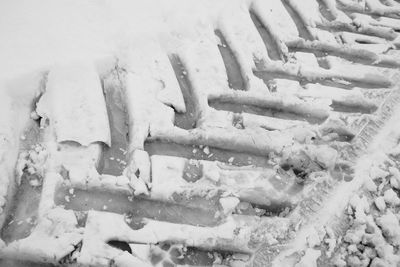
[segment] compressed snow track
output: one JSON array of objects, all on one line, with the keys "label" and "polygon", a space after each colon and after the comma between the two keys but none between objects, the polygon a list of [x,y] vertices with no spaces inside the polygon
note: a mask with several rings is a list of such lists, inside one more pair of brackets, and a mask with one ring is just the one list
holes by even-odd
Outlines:
[{"label": "compressed snow track", "polygon": [[[1,229],[0,266],[17,265],[17,261],[53,266],[317,266],[333,265],[331,252],[315,249],[315,230],[333,228],[336,235],[347,228],[346,222],[340,221],[350,197],[361,190],[364,182],[360,174],[364,170],[360,160],[372,153],[371,146],[393,136],[387,134],[396,122],[400,99],[399,76],[399,55],[400,4],[396,1],[309,0],[305,1],[285,0],[236,2],[223,8],[213,20],[199,22],[192,32],[174,32],[157,40],[147,36],[123,50],[112,59],[103,59],[96,62],[70,62],[49,68],[40,75],[40,94],[35,101],[30,120],[20,131],[7,116],[1,118],[0,182],[0,223]],[[1,109],[12,110],[13,103],[11,99]],[[18,160],[4,158],[19,153]]]}]

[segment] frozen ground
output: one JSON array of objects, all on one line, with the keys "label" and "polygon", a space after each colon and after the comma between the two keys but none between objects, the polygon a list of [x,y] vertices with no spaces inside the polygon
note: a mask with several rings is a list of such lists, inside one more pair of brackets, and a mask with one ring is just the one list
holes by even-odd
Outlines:
[{"label": "frozen ground", "polygon": [[399,126],[400,4],[397,0],[185,0],[41,1],[3,0],[0,6],[0,266],[298,266],[394,266],[400,262],[399,210],[400,171]]}]

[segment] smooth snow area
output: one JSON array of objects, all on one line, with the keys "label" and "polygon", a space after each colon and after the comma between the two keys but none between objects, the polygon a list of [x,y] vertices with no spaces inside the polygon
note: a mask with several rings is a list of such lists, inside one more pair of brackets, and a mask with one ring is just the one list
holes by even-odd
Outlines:
[{"label": "smooth snow area", "polygon": [[212,17],[228,5],[246,4],[241,0],[201,0],[171,0],[167,1],[157,0],[94,0],[74,1],[62,0],[58,1],[44,0],[37,1],[21,0],[1,0],[0,5],[0,85],[23,74],[42,69],[55,63],[80,59],[100,59],[113,55],[123,48],[147,38],[161,38],[165,45],[166,37],[173,35],[178,35],[187,33],[203,23],[207,24],[212,21]]}]

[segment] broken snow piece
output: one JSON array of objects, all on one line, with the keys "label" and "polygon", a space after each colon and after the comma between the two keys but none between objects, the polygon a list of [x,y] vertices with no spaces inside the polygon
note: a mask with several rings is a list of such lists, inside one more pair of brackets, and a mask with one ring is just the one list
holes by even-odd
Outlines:
[{"label": "broken snow piece", "polygon": [[168,201],[174,201],[174,195],[176,194],[190,198],[192,196],[198,196],[211,198],[216,195],[231,195],[236,196],[241,200],[265,206],[294,204],[298,201],[297,195],[292,192],[297,185],[294,177],[290,176],[284,172],[280,173],[273,169],[258,168],[250,167],[239,167],[219,162],[213,162],[202,160],[188,160],[184,158],[165,156],[157,156],[155,155],[151,157],[152,165],[152,186],[151,197],[155,199],[160,199]]},{"label": "broken snow piece", "polygon": [[334,238],[328,238],[324,240],[325,243],[328,247],[328,249],[326,253],[329,258],[331,257],[335,250],[337,244],[337,240]]},{"label": "broken snow piece", "polygon": [[331,147],[327,145],[314,146],[308,145],[307,148],[306,152],[308,156],[309,155],[311,159],[315,161],[324,168],[329,169],[333,169],[335,166],[338,155],[337,151]]},{"label": "broken snow piece", "polygon": [[387,208],[386,207],[385,201],[383,197],[377,197],[374,201],[375,204],[378,209],[378,210],[383,211]]},{"label": "broken snow piece", "polygon": [[393,187],[391,188],[400,189],[400,185],[398,181],[398,180],[395,179],[397,178],[391,177],[390,180],[390,185]]},{"label": "broken snow piece", "polygon": [[372,180],[375,180],[380,178],[384,179],[385,178],[389,175],[389,173],[381,168],[381,167],[374,164],[374,165],[371,166],[369,170],[369,175]]},{"label": "broken snow piece", "polygon": [[134,195],[148,195],[149,193],[149,191],[144,181],[140,179],[135,176],[131,176],[130,179],[129,185],[133,190]]},{"label": "broken snow piece", "polygon": [[366,230],[367,226],[364,224],[360,225],[358,225],[355,227],[347,231],[343,238],[343,240],[351,244],[358,244],[361,242]]},{"label": "broken snow piece", "polygon": [[393,189],[389,189],[387,190],[386,190],[383,197],[384,197],[385,202],[393,206],[396,206],[400,204],[400,199],[396,193]]},{"label": "broken snow piece", "polygon": [[151,179],[150,176],[150,159],[148,154],[145,150],[135,149],[129,156],[129,161],[128,165],[125,169],[124,171],[124,175],[132,179],[137,178],[142,180],[146,185],[150,186]]},{"label": "broken snow piece", "polygon": [[394,214],[389,210],[388,210],[385,215],[381,216],[376,219],[376,224],[381,227],[383,234],[393,242],[393,245],[397,245],[396,246],[400,245],[400,225],[398,219],[395,214]]},{"label": "broken snow piece", "polygon": [[307,145],[303,146],[297,145],[293,145],[293,146],[285,148],[283,153],[283,157],[281,162],[281,166],[286,166],[298,171],[302,174],[306,175],[316,171],[320,171],[325,169],[333,170],[337,161],[338,152],[334,149],[326,145],[322,145],[318,146],[314,145]]},{"label": "broken snow piece", "polygon": [[230,197],[223,197],[219,199],[219,202],[223,210],[224,214],[226,214],[226,215],[231,213],[235,210],[236,206],[240,203],[240,200],[236,197],[228,196]]},{"label": "broken snow piece", "polygon": [[307,238],[307,243],[310,248],[313,248],[319,246],[321,244],[321,240],[316,229],[312,228],[310,231],[309,236]]},{"label": "broken snow piece", "polygon": [[45,92],[38,102],[36,111],[41,118],[41,125],[48,123],[54,130],[57,142],[70,141],[74,141],[86,146],[94,142],[102,142],[110,146],[110,131],[106,105],[99,77],[94,66],[89,63],[74,63],[67,65],[59,65],[49,71]]},{"label": "broken snow piece", "polygon": [[74,186],[81,185],[84,187],[86,187],[89,181],[97,178],[99,174],[96,168],[102,151],[102,145],[98,143],[91,144],[87,146],[81,146],[74,144],[67,143],[63,143],[58,145],[58,150],[53,156],[57,161],[66,171],[63,178],[69,180]]},{"label": "broken snow piece", "polygon": [[295,266],[296,267],[317,267],[317,260],[321,255],[321,251],[316,249],[308,248],[305,252],[304,256],[301,259]]},{"label": "broken snow piece", "polygon": [[[399,188],[400,188],[400,172],[397,168],[391,167],[389,167],[389,171],[392,176],[391,179],[391,184],[393,183],[393,184],[398,186],[398,187],[392,186],[398,189]],[[392,181],[393,178],[393,182]]]},{"label": "broken snow piece", "polygon": [[35,174],[40,177],[43,177],[44,175],[46,163],[48,156],[48,152],[44,146],[37,144],[38,145],[32,146],[31,150],[22,152],[19,155],[17,163],[17,167],[18,183],[20,183],[20,180],[25,170],[31,175]]},{"label": "broken snow piece", "polygon": [[352,208],[354,212],[355,217],[355,221],[361,224],[363,224],[365,223],[367,219],[367,215],[366,214],[370,212],[370,207],[367,198],[364,196],[361,197],[361,198],[357,195],[355,195],[350,199],[349,204]]}]

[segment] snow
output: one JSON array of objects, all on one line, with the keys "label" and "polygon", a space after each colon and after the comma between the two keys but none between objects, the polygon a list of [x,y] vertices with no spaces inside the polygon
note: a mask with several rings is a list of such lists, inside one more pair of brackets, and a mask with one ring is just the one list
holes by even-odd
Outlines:
[{"label": "snow", "polygon": [[[175,194],[179,194],[188,198],[196,196],[200,196],[204,198],[212,198],[218,195],[230,198],[222,198],[220,202],[224,211],[229,213],[238,203],[238,199],[252,203],[267,206],[273,203],[280,203],[284,202],[293,203],[297,203],[299,194],[291,192],[291,188],[297,184],[293,176],[285,175],[282,181],[276,181],[277,170],[265,168],[255,168],[251,166],[234,166],[216,161],[213,162],[204,160],[188,160],[183,158],[168,156],[153,155],[151,158],[152,166],[152,181],[151,198],[172,201]],[[184,177],[186,166],[190,166],[201,171],[192,173],[186,169],[186,174],[191,176],[194,181],[187,181]]]},{"label": "snow", "polygon": [[[393,142],[397,142],[398,129],[389,125],[383,132],[380,137],[382,141],[377,141],[372,147],[370,156],[373,160],[368,165],[366,160],[363,165],[365,169],[365,175],[366,179],[365,190],[361,190],[356,196],[353,196],[349,203],[349,213],[350,227],[346,232],[343,239],[344,242],[339,243],[341,250],[336,257],[338,262],[346,258],[346,264],[352,266],[394,266],[399,262],[400,258],[395,252],[394,248],[398,246],[399,240],[400,225],[395,206],[399,205],[399,200],[396,187],[398,171],[397,167],[398,162],[394,158],[390,158],[383,152],[390,153],[392,150]],[[398,115],[395,115],[394,121],[398,121]]]},{"label": "snow", "polygon": [[307,239],[307,243],[310,248],[313,248],[320,245],[321,241],[319,237],[318,233],[315,229],[311,229],[309,235]]},{"label": "snow", "polygon": [[316,261],[321,254],[322,253],[318,250],[309,248],[309,249],[306,250],[304,255],[301,259],[295,266],[296,267],[317,267],[317,263]]},{"label": "snow", "polygon": [[396,206],[400,204],[400,199],[397,194],[397,193],[392,190],[393,189],[388,189],[388,190],[384,192],[384,198],[385,202],[391,205]]},{"label": "snow", "polygon": [[[285,8],[283,4],[280,0],[275,0],[266,2],[261,0],[253,2],[254,9],[257,14],[263,22],[267,22],[266,25],[270,25],[269,31],[274,35],[285,42],[290,41],[298,37],[299,35],[297,28],[294,21],[290,17],[288,12]],[[267,12],[256,12],[261,10],[265,10]]]},{"label": "snow", "polygon": [[143,1],[138,0],[132,1],[127,0],[75,1],[60,0],[56,3],[50,0],[37,1],[11,0],[6,0],[0,2],[0,31],[2,38],[0,46],[0,81],[4,82],[8,80],[17,78],[21,75],[34,71],[41,70],[56,63],[78,60],[101,60],[107,57],[113,57],[116,51],[123,50],[136,42],[138,36],[164,40],[164,44],[170,47],[174,47],[174,43],[168,35],[185,36],[195,36],[197,29],[214,20],[216,15],[229,6],[237,8],[248,2],[241,0],[229,1],[225,0],[215,1],[211,0],[201,1],[190,0],[186,1],[172,0],[167,2],[155,0]]},{"label": "snow", "polygon": [[[151,186],[150,173],[151,168],[150,163],[150,159],[148,154],[146,151],[137,149],[139,150],[134,150],[131,156],[130,164],[128,166],[124,171],[125,176],[130,178],[132,182],[137,180],[135,179],[141,178],[139,179],[145,183],[145,185],[144,186]],[[139,192],[147,194],[147,189],[144,187]],[[140,185],[144,185],[141,182],[137,181]]]},{"label": "snow", "polygon": [[[107,212],[89,211],[87,223],[83,237],[83,244],[81,252],[79,256],[79,262],[94,265],[107,264],[110,260],[121,256],[119,250],[110,249],[104,244],[110,240],[119,240],[139,244],[155,244],[164,242],[181,244],[185,246],[202,248],[206,250],[216,246],[221,249],[229,247],[238,252],[248,253],[249,250],[246,244],[250,241],[250,231],[244,227],[247,225],[239,219],[230,218],[224,223],[215,227],[204,227],[176,224],[166,222],[143,219],[143,228],[135,230],[132,229],[125,223],[123,215]],[[148,259],[139,258],[139,255],[132,254],[126,259],[131,261],[140,260],[147,262]],[[146,255],[146,253],[140,253],[140,255]]]},{"label": "snow", "polygon": [[49,211],[41,217],[39,217],[39,221],[31,235],[26,238],[15,241],[11,243],[0,252],[0,257],[13,258],[17,258],[21,260],[32,260],[38,262],[48,262],[50,258],[55,264],[65,256],[74,250],[74,246],[82,239],[82,231],[76,228],[77,222],[73,211],[60,208],[56,208]]},{"label": "snow", "polygon": [[392,176],[390,182],[393,187],[397,189],[400,189],[400,173],[399,169],[393,167],[389,167],[389,171]]},{"label": "snow", "polygon": [[377,218],[376,223],[381,227],[383,232],[385,236],[389,237],[395,245],[400,245],[400,226],[398,218],[391,211],[387,211],[383,216]]},{"label": "snow", "polygon": [[[297,82],[290,84],[290,91],[308,101],[301,100],[293,96],[269,98],[269,88],[253,74],[254,58],[269,67],[282,67],[285,71],[303,75],[308,79],[339,76],[376,83],[389,83],[386,77],[392,74],[379,69],[380,75],[368,75],[377,72],[375,68],[361,67],[350,73],[337,58],[329,58],[332,69],[320,75],[316,70],[318,63],[313,55],[301,53],[295,55],[300,62],[315,65],[309,68],[295,64],[274,65],[266,52],[264,44],[247,13],[250,0],[208,0],[132,1],[126,0],[50,1],[5,0],[0,2],[0,113],[0,134],[2,138],[0,159],[2,164],[0,171],[0,214],[5,203],[18,146],[22,134],[21,127],[30,115],[34,118],[50,119],[50,127],[45,130],[48,143],[48,148],[54,157],[48,160],[46,150],[33,151],[27,155],[22,154],[18,163],[19,177],[23,168],[46,177],[40,207],[41,219],[32,237],[39,233],[47,246],[34,250],[36,239],[27,239],[11,245],[7,253],[16,254],[21,247],[29,252],[26,257],[46,258],[50,253],[57,261],[63,252],[70,252],[83,235],[75,228],[77,223],[71,211],[54,210],[54,188],[61,177],[54,170],[62,166],[69,171],[70,183],[129,191],[132,187],[135,194],[148,194],[153,182],[155,197],[171,200],[172,193],[183,192],[195,184],[200,194],[219,183],[225,194],[219,200],[225,214],[231,213],[243,198],[264,204],[272,198],[290,199],[291,196],[277,194],[273,183],[268,180],[277,173],[271,170],[259,169],[248,170],[204,161],[200,162],[204,172],[197,183],[189,183],[182,179],[186,161],[178,158],[151,158],[143,149],[144,141],[148,136],[174,138],[182,143],[207,143],[203,150],[205,154],[211,155],[209,146],[217,146],[255,153],[284,152],[287,160],[299,165],[306,159],[318,164],[318,169],[334,169],[339,152],[328,145],[308,145],[317,132],[296,121],[281,122],[249,114],[242,115],[246,130],[228,129],[206,129],[212,126],[224,126],[232,114],[214,111],[207,106],[207,98],[212,94],[216,97],[229,94],[226,73],[213,31],[216,25],[224,32],[226,40],[240,63],[248,95],[232,94],[233,98],[252,103],[259,99],[285,107],[302,114],[310,113],[324,119],[331,114],[330,105],[333,101],[371,106],[360,90],[338,90],[325,86],[323,91],[310,86],[302,93]],[[325,210],[319,213],[316,221],[321,226],[328,222],[336,206],[344,207],[349,200],[349,212],[354,225],[343,237],[348,244],[348,262],[361,265],[373,258],[371,266],[392,264],[399,260],[393,249],[400,244],[400,228],[398,218],[393,212],[400,203],[397,191],[400,187],[400,173],[396,166],[386,167],[381,153],[357,161],[357,174],[353,181],[338,188]],[[105,213],[101,215],[91,212],[94,228],[85,233],[87,247],[83,248],[82,262],[107,263],[108,256],[121,266],[144,264],[141,258],[110,250],[98,249],[108,238],[128,235],[133,241],[152,242],[171,240],[207,248],[213,247],[212,242],[227,240],[239,249],[245,248],[248,241],[247,231],[236,241],[234,231],[237,224],[230,221],[218,228],[210,229],[148,221],[144,230],[134,233],[123,224],[120,215]],[[115,56],[120,56],[118,67],[124,68],[131,131],[129,157],[130,164],[121,177],[98,175],[96,167],[102,149],[97,141],[110,145],[110,130],[99,78],[103,71],[116,63]],[[194,98],[200,109],[200,130],[188,131],[174,127],[174,111],[184,112],[186,107],[167,56],[178,52],[194,90]],[[252,7],[262,21],[280,20],[269,29],[273,36],[289,41],[298,38],[298,29],[279,0],[270,1],[271,9],[261,0],[255,0]],[[339,242],[332,230],[321,231],[312,227],[306,230],[307,247],[302,247],[304,254],[296,266],[314,266],[321,253],[318,249],[324,242],[331,254]],[[304,14],[310,14],[307,18],[301,17],[308,26],[323,23],[316,1],[308,0],[301,4],[288,0]],[[28,107],[41,90],[41,80],[47,77],[47,90],[40,99],[36,113],[29,114]],[[75,141],[87,147],[71,147],[61,145],[55,153],[55,141]],[[287,131],[260,134],[255,128],[265,125]],[[383,12],[385,7],[376,0],[368,0],[368,6]],[[357,192],[364,182],[376,198]],[[372,243],[359,258],[357,245]],[[289,86],[278,79],[276,84],[278,93]],[[320,38],[330,39],[331,35],[313,31]],[[353,43],[357,36],[345,35],[347,43]],[[387,44],[367,48],[371,50],[387,49]],[[94,251],[105,253],[91,262]],[[100,223],[110,218],[116,227]],[[151,89],[144,93],[143,84],[151,85]],[[285,53],[285,44],[279,42],[278,47]],[[51,229],[48,224],[53,219],[56,229]],[[374,23],[357,18],[360,24]],[[291,145],[293,141],[307,144],[301,147],[296,144]],[[370,152],[386,149],[374,146]],[[343,14],[336,10],[339,19],[345,19]],[[255,188],[264,195],[258,199]],[[86,63],[79,65],[68,65],[78,61]],[[199,60],[206,57],[214,59],[209,61]],[[16,120],[16,110],[22,115]],[[42,168],[50,166],[47,174]],[[96,116],[88,113],[95,109]],[[380,23],[393,23],[387,19]],[[388,178],[387,182],[374,185]],[[151,170],[155,181],[150,179]]]},{"label": "snow", "polygon": [[378,197],[374,200],[376,207],[379,209],[377,210],[384,211],[386,208],[385,199],[382,197]]},{"label": "snow", "polygon": [[236,197],[222,197],[224,198],[220,198],[219,202],[222,207],[224,214],[228,214],[232,213],[232,212],[240,202],[240,200]]},{"label": "snow", "polygon": [[[307,227],[303,227],[298,231],[297,236],[291,247],[279,255],[274,261],[275,266],[280,266],[293,253],[304,251],[308,248],[307,241],[311,229],[323,226],[335,225],[340,227],[343,218],[341,215],[346,206],[349,214],[351,227],[345,235],[344,239],[349,241],[349,245],[356,244],[373,244],[374,251],[383,259],[388,266],[392,266],[399,261],[399,257],[394,254],[392,245],[385,238],[380,229],[376,224],[374,218],[378,218],[375,214],[375,205],[371,205],[374,201],[370,199],[369,191],[363,191],[363,186],[367,189],[372,189],[373,194],[381,194],[385,185],[385,179],[388,179],[389,173],[388,168],[393,167],[396,163],[390,159],[387,153],[390,153],[397,142],[399,135],[399,128],[395,126],[399,121],[398,109],[393,109],[394,116],[388,121],[386,125],[374,139],[368,148],[365,155],[360,157],[353,165],[355,172],[353,180],[339,185],[324,204],[322,209],[312,216],[313,220]],[[338,263],[343,266],[343,259],[347,265],[347,260],[360,260],[367,261],[366,258],[373,253],[363,255],[356,259],[351,255],[347,258],[348,252],[339,252],[335,257]],[[340,236],[337,241],[339,248],[348,248],[342,243]],[[395,229],[397,228],[397,224],[393,221],[388,220]],[[397,173],[392,168],[390,172]],[[396,235],[390,239],[396,240]],[[393,193],[388,195],[393,198]],[[388,229],[387,233],[392,233]],[[377,190],[378,186],[381,190]]]},{"label": "snow", "polygon": [[106,106],[99,76],[97,73],[94,65],[89,63],[69,63],[71,64],[57,66],[53,67],[47,76],[46,90],[41,97],[36,106],[36,112],[41,118],[41,127],[45,127],[48,122],[54,129],[54,133],[58,142],[69,141],[74,141],[86,146],[94,142],[102,142],[110,146],[111,142],[109,123]]}]

